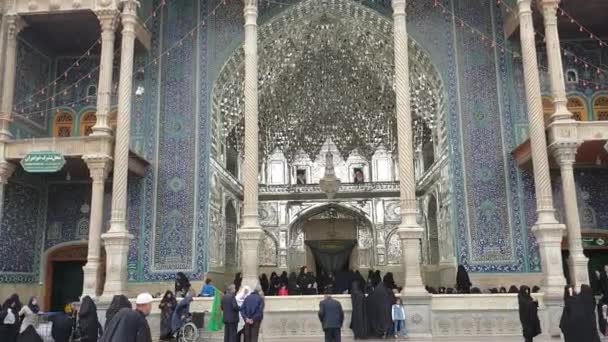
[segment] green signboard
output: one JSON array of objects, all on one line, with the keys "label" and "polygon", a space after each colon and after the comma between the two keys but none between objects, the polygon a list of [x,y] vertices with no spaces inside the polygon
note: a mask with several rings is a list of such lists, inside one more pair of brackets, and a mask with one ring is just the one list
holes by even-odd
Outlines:
[{"label": "green signboard", "polygon": [[597,247],[607,247],[608,245],[608,241],[601,237],[584,237],[582,238],[583,246],[584,248]]},{"label": "green signboard", "polygon": [[51,173],[56,172],[62,169],[66,162],[64,157],[60,154],[56,152],[52,151],[37,151],[28,153],[21,161],[21,165],[26,172],[33,173]]}]

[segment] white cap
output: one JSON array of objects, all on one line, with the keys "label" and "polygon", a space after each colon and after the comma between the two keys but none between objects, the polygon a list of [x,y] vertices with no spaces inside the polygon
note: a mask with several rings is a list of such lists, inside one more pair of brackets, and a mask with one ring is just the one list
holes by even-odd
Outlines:
[{"label": "white cap", "polygon": [[136,305],[141,305],[150,304],[153,300],[153,298],[151,294],[147,293],[142,293],[138,295],[136,299]]}]

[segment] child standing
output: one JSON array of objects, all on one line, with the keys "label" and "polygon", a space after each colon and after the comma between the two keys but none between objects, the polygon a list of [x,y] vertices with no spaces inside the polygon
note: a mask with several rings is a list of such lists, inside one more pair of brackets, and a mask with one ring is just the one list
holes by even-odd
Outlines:
[{"label": "child standing", "polygon": [[394,337],[396,338],[400,335],[405,338],[407,338],[407,331],[405,325],[405,310],[401,298],[397,298],[395,304],[392,305],[392,317],[393,323]]}]

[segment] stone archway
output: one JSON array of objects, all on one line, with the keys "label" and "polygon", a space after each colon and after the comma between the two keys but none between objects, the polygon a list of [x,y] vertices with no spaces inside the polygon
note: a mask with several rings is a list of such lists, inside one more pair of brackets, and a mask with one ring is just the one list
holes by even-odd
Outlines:
[{"label": "stone archway", "polygon": [[[335,203],[323,203],[306,209],[299,213],[291,223],[288,230],[288,269],[294,270],[305,264],[314,270],[314,264],[312,252],[306,244],[307,239],[316,240],[356,240],[356,244],[350,256],[349,267],[355,269],[370,269],[374,264],[373,256],[374,236],[372,223],[364,212],[348,205]],[[323,231],[323,224],[332,221],[341,223]],[[319,229],[313,229],[315,221],[320,223]]]},{"label": "stone archway", "polygon": [[[66,299],[77,301],[82,292],[83,278],[82,266],[87,262],[88,241],[73,241],[55,246],[46,251],[43,260],[44,279],[43,306],[44,310],[49,311],[60,306],[62,309],[64,303],[52,303],[62,296],[58,294],[57,288],[69,289],[73,292],[72,286],[80,288],[80,293],[66,293]],[[96,291],[96,295],[101,295],[105,281],[105,261],[106,257],[105,253],[105,249],[101,248],[101,266],[99,269],[99,287]],[[77,272],[80,276],[79,280],[70,277],[69,281],[65,282],[58,278],[58,272],[60,269],[64,271],[70,271]]]}]

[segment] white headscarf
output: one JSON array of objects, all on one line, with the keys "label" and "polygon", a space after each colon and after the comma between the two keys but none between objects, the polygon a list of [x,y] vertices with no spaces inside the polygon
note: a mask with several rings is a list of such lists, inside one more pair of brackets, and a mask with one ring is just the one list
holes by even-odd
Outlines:
[{"label": "white headscarf", "polygon": [[249,295],[251,292],[250,287],[246,285],[241,287],[235,297],[236,300],[239,307],[241,307],[244,301]]}]

